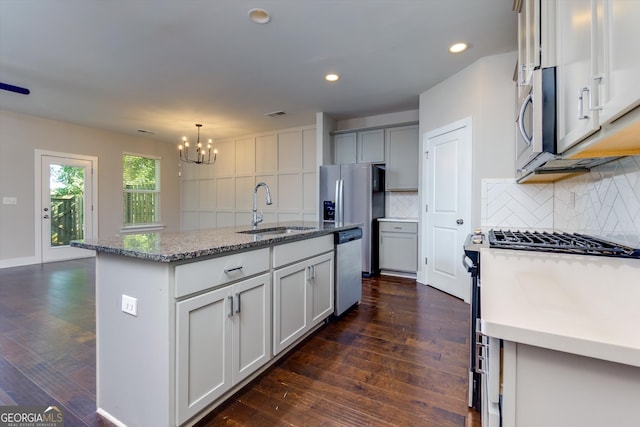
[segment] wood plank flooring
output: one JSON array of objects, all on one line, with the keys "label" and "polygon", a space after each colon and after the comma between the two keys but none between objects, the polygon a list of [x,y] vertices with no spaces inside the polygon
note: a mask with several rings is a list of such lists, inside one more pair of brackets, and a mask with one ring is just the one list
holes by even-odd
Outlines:
[{"label": "wood plank flooring", "polygon": [[[361,304],[337,321],[330,322],[266,372],[199,423],[198,427],[225,425],[236,426],[480,426],[479,414],[467,408],[468,304],[409,279],[383,277],[363,279],[363,299]],[[40,265],[0,269],[0,405],[56,405],[63,410],[66,426],[109,426],[95,412],[95,326],[94,259],[86,259]]]}]

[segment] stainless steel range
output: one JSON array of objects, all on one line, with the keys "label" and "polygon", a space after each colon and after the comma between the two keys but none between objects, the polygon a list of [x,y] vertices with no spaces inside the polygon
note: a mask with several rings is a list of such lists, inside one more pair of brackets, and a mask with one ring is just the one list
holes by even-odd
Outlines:
[{"label": "stainless steel range", "polygon": [[[501,417],[501,402],[498,391],[491,391],[487,378],[489,369],[490,350],[497,351],[488,347],[489,340],[481,332],[481,321],[483,317],[481,299],[481,253],[483,249],[500,251],[504,249],[535,252],[558,253],[558,262],[568,268],[572,267],[570,259],[586,259],[581,256],[589,256],[640,259],[640,250],[584,234],[557,232],[531,231],[491,230],[485,233],[478,230],[467,237],[464,247],[463,263],[471,276],[471,308],[470,339],[469,406],[483,412],[483,419],[488,421],[485,425],[494,425]],[[512,278],[518,268],[507,266],[504,276]],[[527,263],[529,256],[523,252],[515,264]],[[593,259],[600,267],[613,263],[604,258],[600,261]],[[612,266],[610,272],[617,271]],[[580,258],[572,258],[573,254]],[[494,411],[490,415],[485,413]]]}]

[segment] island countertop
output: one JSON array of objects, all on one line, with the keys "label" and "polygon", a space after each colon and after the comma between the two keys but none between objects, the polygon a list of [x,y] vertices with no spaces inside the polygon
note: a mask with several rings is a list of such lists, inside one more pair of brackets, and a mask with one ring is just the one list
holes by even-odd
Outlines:
[{"label": "island countertop", "polygon": [[[337,231],[360,227],[361,224],[351,223],[338,226],[334,223],[326,222],[310,222],[297,221],[289,222],[260,224],[254,234],[245,232],[251,230],[251,226],[241,226],[187,231],[181,232],[158,232],[124,233],[105,238],[72,241],[71,246],[107,253],[160,262],[173,262],[192,259],[218,256],[254,248],[264,247],[331,234]],[[287,232],[276,234],[270,233],[279,228],[287,228]]]}]

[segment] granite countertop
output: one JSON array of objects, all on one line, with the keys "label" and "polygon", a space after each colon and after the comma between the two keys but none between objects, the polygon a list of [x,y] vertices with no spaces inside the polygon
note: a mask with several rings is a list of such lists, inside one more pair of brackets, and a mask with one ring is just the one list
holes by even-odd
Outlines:
[{"label": "granite countertop", "polygon": [[72,241],[71,246],[107,253],[160,262],[169,262],[224,255],[238,251],[269,246],[331,234],[337,231],[355,228],[362,225],[353,223],[337,226],[333,223],[315,222],[301,222],[292,222],[260,224],[257,229],[264,233],[279,227],[286,227],[292,229],[290,232],[278,234],[250,234],[238,233],[242,231],[251,230],[251,225],[179,232],[149,232],[118,234],[108,238],[90,239]]}]

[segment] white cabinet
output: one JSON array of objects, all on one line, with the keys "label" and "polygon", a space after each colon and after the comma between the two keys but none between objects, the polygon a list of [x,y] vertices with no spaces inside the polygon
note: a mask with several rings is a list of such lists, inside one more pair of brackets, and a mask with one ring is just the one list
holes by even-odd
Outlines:
[{"label": "white cabinet", "polygon": [[519,3],[521,8],[518,15],[518,86],[522,88],[530,85],[534,69],[540,66],[540,0],[523,0]]},{"label": "white cabinet", "polygon": [[386,270],[401,271],[415,273],[417,269],[417,222],[380,221],[379,232],[379,246],[380,254],[379,265],[381,270]]},{"label": "white cabinet", "polygon": [[[501,399],[502,427],[530,427],[546,425],[592,427],[609,426],[625,426],[637,424],[637,403],[640,392],[640,369],[637,367],[509,341],[504,341],[502,355],[499,348],[497,352],[498,365],[502,364],[502,375],[495,374],[497,380],[488,393],[494,397],[496,409]],[[499,340],[491,338],[492,345],[500,346]],[[485,422],[481,425],[499,425]],[[502,389],[498,381],[502,379]],[[593,411],[595,404],[598,410]]]},{"label": "white cabinet", "polygon": [[351,163],[356,163],[357,139],[357,133],[348,133],[342,134],[334,135],[333,139],[334,145],[334,164]]},{"label": "white cabinet", "polygon": [[373,130],[358,132],[357,137],[357,163],[376,163],[385,161],[385,134],[383,129],[376,129]]},{"label": "white cabinet", "polygon": [[334,296],[334,267],[333,236],[326,236],[320,238],[278,246],[274,248],[274,267],[281,267],[275,269],[273,273],[273,354],[277,354],[296,341],[333,312]]},{"label": "white cabinet", "polygon": [[384,129],[375,129],[366,131],[345,133],[334,135],[333,139],[334,145],[334,164],[349,163],[380,163],[385,161],[385,139]]},{"label": "white cabinet", "polygon": [[418,170],[420,156],[418,130],[418,125],[405,126],[389,128],[385,129],[387,145],[385,187],[386,191],[418,191],[419,174]]},{"label": "white cabinet", "polygon": [[557,51],[558,67],[557,71],[558,109],[558,150],[562,152],[599,130],[601,125],[614,120],[640,103],[640,88],[637,78],[640,73],[640,44],[634,41],[640,39],[640,30],[637,24],[637,18],[640,14],[640,1],[589,0],[557,1]]},{"label": "white cabinet", "polygon": [[273,338],[274,338],[273,349],[275,355],[282,351],[327,317],[333,312],[333,266],[334,260],[333,251],[274,271]]},{"label": "white cabinet", "polygon": [[178,423],[182,423],[198,413],[240,381],[266,363],[271,357],[271,288],[270,275],[267,273],[181,301],[176,304],[176,370]]}]

